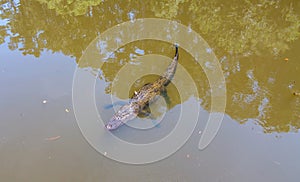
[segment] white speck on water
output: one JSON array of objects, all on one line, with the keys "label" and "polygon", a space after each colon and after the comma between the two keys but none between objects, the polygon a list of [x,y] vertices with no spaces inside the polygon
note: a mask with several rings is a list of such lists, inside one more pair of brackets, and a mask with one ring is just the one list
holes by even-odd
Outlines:
[{"label": "white speck on water", "polygon": [[189,24],[188,27],[188,33],[191,33],[192,31],[191,24]]},{"label": "white speck on water", "polygon": [[136,53],[140,55],[144,55],[145,53],[145,51],[141,49],[137,48],[135,49],[135,53]]},{"label": "white speck on water", "polygon": [[224,75],[225,78],[228,78],[230,74],[229,70],[228,72],[225,72]]},{"label": "white speck on water", "polygon": [[105,54],[105,58],[103,59],[111,59],[115,58],[115,53],[113,52],[108,52]]},{"label": "white speck on water", "polygon": [[105,157],[107,154],[107,152],[104,152]]},{"label": "white speck on water", "polygon": [[125,50],[125,48],[120,48],[117,52],[119,53],[123,53]]},{"label": "white speck on water", "polygon": [[238,61],[236,67],[236,68],[239,73],[240,70],[240,65]]},{"label": "white speck on water", "polygon": [[198,133],[199,134],[201,135],[202,133],[201,129]]},{"label": "white speck on water", "polygon": [[223,61],[227,60],[227,58],[228,57],[224,56],[220,59],[220,63],[225,62]]},{"label": "white speck on water", "polygon": [[134,11],[130,11],[127,15],[128,15],[128,17],[132,23],[133,22],[135,21],[135,12]]},{"label": "white speck on water", "polygon": [[205,67],[209,69],[213,69],[215,67],[211,64],[212,63],[208,61],[206,62],[205,63]]},{"label": "white speck on water", "polygon": [[253,85],[252,88],[255,93],[257,93],[260,88],[258,84],[258,81],[253,81]]},{"label": "white speck on water", "polygon": [[289,89],[292,89],[293,88],[295,84],[294,83],[290,83],[288,86]]},{"label": "white speck on water", "polygon": [[44,30],[39,30],[36,35],[38,38],[40,35],[40,34],[44,33]]},{"label": "white speck on water", "polygon": [[45,104],[47,103],[47,100],[43,100],[42,103]]},{"label": "white speck on water", "polygon": [[252,80],[254,80],[253,70],[249,70],[247,73],[247,77]]},{"label": "white speck on water", "polygon": [[68,110],[66,107],[65,112],[69,113],[70,112],[69,109]]},{"label": "white speck on water", "polygon": [[210,48],[206,48],[206,52],[210,54],[212,53],[212,49]]}]

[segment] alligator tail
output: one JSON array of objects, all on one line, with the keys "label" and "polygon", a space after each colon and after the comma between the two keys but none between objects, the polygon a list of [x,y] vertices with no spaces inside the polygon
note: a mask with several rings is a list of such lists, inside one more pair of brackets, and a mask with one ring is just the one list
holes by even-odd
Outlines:
[{"label": "alligator tail", "polygon": [[174,60],[176,57],[177,62],[179,58],[178,45],[178,44],[175,44],[175,53]]},{"label": "alligator tail", "polygon": [[166,72],[162,75],[166,80],[164,84],[164,86],[166,86],[170,83],[173,78],[175,74],[178,62],[179,54],[178,48],[178,44],[175,44],[175,55],[172,62],[170,64],[166,70]]}]

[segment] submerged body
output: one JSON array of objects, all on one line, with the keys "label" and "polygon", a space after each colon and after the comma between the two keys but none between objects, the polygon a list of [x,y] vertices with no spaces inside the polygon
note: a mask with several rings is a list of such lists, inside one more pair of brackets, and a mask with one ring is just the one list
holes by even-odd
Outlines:
[{"label": "submerged body", "polygon": [[108,130],[112,130],[117,128],[122,125],[128,121],[133,119],[139,115],[144,109],[144,108],[148,106],[150,101],[152,101],[156,96],[161,94],[165,89],[165,88],[171,81],[176,71],[176,66],[177,68],[179,54],[178,51],[178,47],[176,44],[175,51],[175,55],[173,60],[169,66],[164,74],[158,78],[155,82],[144,85],[138,92],[136,92],[129,102],[129,103],[120,108],[105,126]]}]

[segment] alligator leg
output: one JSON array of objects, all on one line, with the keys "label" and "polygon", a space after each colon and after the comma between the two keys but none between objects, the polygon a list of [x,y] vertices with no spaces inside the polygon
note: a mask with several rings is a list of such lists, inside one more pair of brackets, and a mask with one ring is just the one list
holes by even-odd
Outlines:
[{"label": "alligator leg", "polygon": [[139,112],[138,117],[143,118],[147,117],[151,115],[151,111],[149,107],[149,104],[146,106]]},{"label": "alligator leg", "polygon": [[165,100],[167,104],[168,108],[171,108],[169,107],[171,102],[170,100],[170,97],[168,96],[167,89],[165,88],[161,91],[161,95]]},{"label": "alligator leg", "polygon": [[154,126],[158,128],[160,127],[159,122],[157,122],[157,117],[153,116],[151,113],[151,111],[149,105],[148,105],[139,113],[138,117],[144,118],[147,117],[150,119],[151,119],[151,121],[153,125]]}]

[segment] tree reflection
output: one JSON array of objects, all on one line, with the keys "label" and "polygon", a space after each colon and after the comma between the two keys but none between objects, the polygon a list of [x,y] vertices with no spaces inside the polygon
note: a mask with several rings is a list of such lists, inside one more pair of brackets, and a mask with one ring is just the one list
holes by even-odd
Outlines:
[{"label": "tree reflection", "polygon": [[180,12],[188,13],[192,19],[191,23],[209,42],[213,42],[215,47],[230,53],[251,55],[254,54],[271,53],[276,55],[283,51],[287,50],[289,43],[299,38],[299,33],[300,21],[298,16],[293,8],[292,3],[287,1],[281,1],[259,0],[254,2],[246,0],[243,1],[231,0],[225,2],[221,0],[213,0],[209,1],[203,0],[197,0],[185,1],[187,5],[185,9],[179,10],[179,3],[183,3],[184,1],[177,1],[171,2],[164,0],[165,1],[158,4],[168,4],[164,6],[154,6],[158,3],[152,3],[155,15],[159,17],[170,18],[180,17]]},{"label": "tree reflection", "polygon": [[[277,55],[281,52],[289,49],[289,43],[298,39],[299,35],[300,20],[294,9],[292,2],[286,1],[278,1],[260,0],[254,3],[248,0],[240,1],[232,0],[224,2],[220,0],[205,1],[201,0],[160,1],[134,2],[130,3],[130,7],[127,3],[98,0],[89,0],[85,1],[73,0],[38,0],[20,1],[21,7],[13,1],[5,0],[1,2],[1,19],[10,19],[10,23],[5,26],[1,26],[1,36],[2,44],[7,31],[11,31],[11,36],[10,45],[11,49],[15,49],[22,45],[25,46],[21,50],[26,54],[32,54],[38,56],[44,47],[53,51],[62,51],[64,54],[78,57],[79,47],[74,50],[65,50],[71,47],[77,46],[73,43],[79,43],[85,45],[100,32],[118,23],[128,20],[128,12],[135,10],[142,17],[148,16],[153,17],[153,16],[172,19],[176,18],[186,25],[190,25],[208,40],[215,49],[235,54],[248,55],[259,55],[269,53]],[[67,45],[71,41],[74,45]]]},{"label": "tree reflection", "polygon": [[[175,19],[197,31],[207,40],[219,57],[226,77],[228,92],[228,100],[226,113],[242,123],[250,119],[256,120],[258,124],[263,127],[265,132],[280,132],[297,131],[300,127],[300,99],[291,95],[292,89],[297,89],[297,85],[300,81],[298,73],[299,63],[295,62],[279,62],[284,54],[293,57],[299,57],[298,48],[299,50],[300,22],[299,15],[300,5],[297,1],[263,0],[250,1],[246,0],[241,1],[233,0],[226,1],[218,0],[183,0],[173,1],[161,0],[120,2],[97,0],[23,0],[19,2],[11,0],[1,0],[0,5],[0,18],[8,22],[0,24],[0,45],[6,41],[11,50],[17,49],[25,55],[29,54],[39,57],[43,50],[48,50],[55,52],[61,52],[66,55],[73,57],[78,61],[82,53],[91,41],[106,29],[130,19],[130,12],[134,12],[136,18],[155,17]],[[137,46],[142,49],[147,50],[145,54],[152,53],[161,53],[168,54],[169,46],[163,43],[158,47],[152,42],[127,45],[125,52],[119,52],[114,59],[110,60],[102,66],[102,77],[106,82],[110,83],[106,89],[107,93],[110,92],[112,82],[119,69],[126,63],[131,61],[129,54]],[[209,111],[210,105],[209,86],[204,73],[188,54],[183,53],[186,59],[181,62],[190,73],[197,85],[200,96],[203,100],[202,106]],[[96,69],[98,65],[85,65]],[[295,86],[290,86],[292,81]]]},{"label": "tree reflection", "polygon": [[89,12],[87,13],[92,13],[93,6],[101,5],[100,4],[104,1],[102,0],[84,0],[86,1],[74,0],[36,0],[39,2],[43,4],[46,4],[49,9],[54,9],[57,13],[62,15],[67,14],[72,14],[76,16],[86,14],[88,10]]}]

